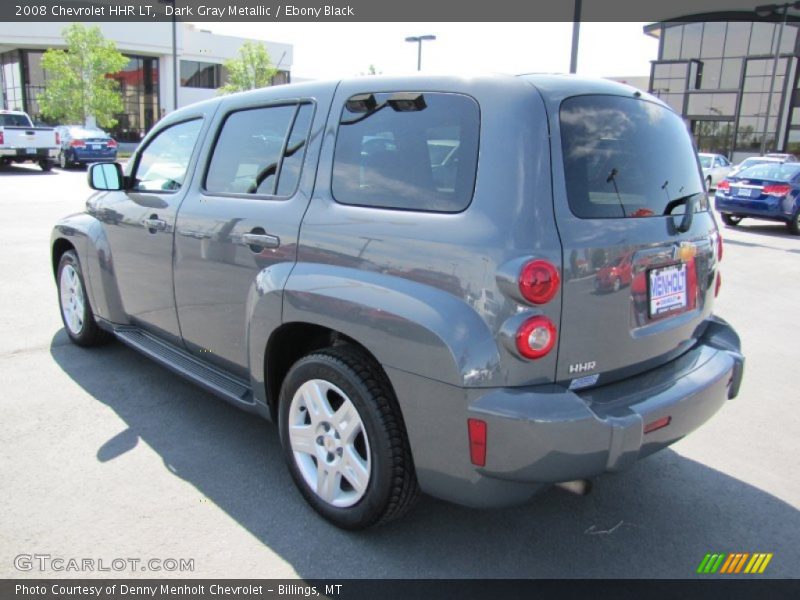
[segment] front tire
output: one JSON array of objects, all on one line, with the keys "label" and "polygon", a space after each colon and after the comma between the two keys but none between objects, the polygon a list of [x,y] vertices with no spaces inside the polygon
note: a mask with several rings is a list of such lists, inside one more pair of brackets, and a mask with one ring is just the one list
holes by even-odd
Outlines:
[{"label": "front tire", "polygon": [[48,172],[52,170],[53,164],[51,161],[47,160],[40,160],[38,163],[40,167],[43,172]]},{"label": "front tire", "polygon": [[730,214],[722,213],[721,216],[722,220],[725,224],[729,226],[734,227],[738,226],[742,222],[742,217]]},{"label": "front tire", "polygon": [[399,517],[411,507],[419,494],[413,463],[402,417],[390,383],[380,368],[370,357],[350,346],[339,346],[316,352],[301,359],[292,366],[283,383],[279,407],[280,438],[291,475],[306,501],[324,518],[344,529],[361,529]]},{"label": "front tire", "polygon": [[87,293],[78,258],[75,252],[71,250],[64,253],[60,259],[57,272],[58,293],[60,310],[63,324],[68,335],[75,344],[87,347],[100,345],[108,342],[112,337],[110,333],[100,328],[95,321]]},{"label": "front tire", "polygon": [[710,192],[712,188],[712,180],[710,176],[706,178],[706,190]]},{"label": "front tire", "polygon": [[59,167],[63,170],[67,170],[71,166],[71,162],[66,152],[63,151],[59,153]]}]

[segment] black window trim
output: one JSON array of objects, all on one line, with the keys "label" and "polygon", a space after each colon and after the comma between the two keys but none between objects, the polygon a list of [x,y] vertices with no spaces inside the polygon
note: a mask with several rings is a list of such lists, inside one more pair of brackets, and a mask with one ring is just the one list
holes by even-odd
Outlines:
[{"label": "black window trim", "polygon": [[184,181],[179,189],[175,190],[139,190],[132,187],[126,190],[130,193],[151,194],[176,194],[184,191],[191,182],[187,180],[190,174],[190,165],[198,150],[204,124],[205,116],[197,114],[174,122],[166,124],[157,130],[153,130],[152,134],[145,145],[141,148],[136,150],[135,160],[128,177],[131,187],[136,180],[136,174],[140,165],[141,158],[144,153],[155,140],[164,132],[174,127],[194,121],[200,121],[200,129],[188,162]]},{"label": "black window trim", "polygon": [[[336,135],[334,139],[328,188],[331,198],[340,206],[347,207],[364,208],[396,212],[419,213],[446,215],[459,215],[468,210],[474,201],[478,177],[478,170],[480,166],[482,123],[482,115],[480,102],[472,95],[462,92],[416,89],[407,89],[379,90],[368,90],[351,93],[343,102],[336,125]],[[333,192],[333,176],[335,165],[335,154],[347,101],[352,97],[367,94],[379,94],[416,93],[466,97],[475,103],[478,113],[477,139],[476,144],[477,152],[475,172],[467,204],[460,211],[450,211],[415,208],[394,207],[342,202],[336,198]]]},{"label": "black window trim", "polygon": [[[199,188],[201,195],[207,198],[212,197],[242,199],[264,201],[286,201],[297,195],[300,186],[308,148],[312,138],[313,124],[317,106],[316,101],[312,98],[292,98],[263,103],[233,107],[221,117],[206,159],[203,173]],[[214,153],[225,124],[230,116],[238,112],[285,106],[294,106],[295,110],[287,130],[282,147],[276,171],[275,191],[277,191],[287,147],[295,126],[302,105],[310,105],[312,109],[311,117],[297,182],[293,191],[289,195],[266,194],[252,194],[241,192],[215,192],[207,189],[206,183]]]}]

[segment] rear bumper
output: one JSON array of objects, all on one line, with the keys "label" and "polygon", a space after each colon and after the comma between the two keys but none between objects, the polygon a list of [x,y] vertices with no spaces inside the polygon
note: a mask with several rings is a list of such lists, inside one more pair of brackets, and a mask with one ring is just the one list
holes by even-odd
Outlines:
[{"label": "rear bumper", "polygon": [[116,159],[117,151],[113,149],[109,150],[99,150],[73,149],[72,151],[73,161],[81,163],[108,161],[115,161]]},{"label": "rear bumper", "polygon": [[[407,416],[400,391],[398,395],[404,412],[421,488],[430,494],[470,506],[501,506],[525,501],[542,488],[554,483],[593,477],[607,471],[621,471],[642,458],[677,441],[704,423],[729,399],[737,396],[743,373],[744,362],[737,333],[725,322],[712,317],[703,337],[694,348],[679,358],[658,368],[623,381],[576,393],[557,385],[468,391],[463,412],[454,413],[452,404],[448,416],[435,416],[438,422],[435,433],[431,428],[419,435],[416,418]],[[487,458],[484,468],[470,465],[466,418],[478,418],[487,422]],[[670,425],[645,434],[646,425],[668,416]]]},{"label": "rear bumper", "polygon": [[0,148],[0,158],[9,158],[16,161],[24,161],[55,160],[58,156],[58,148],[36,148],[34,152],[30,153],[26,149],[12,148]]},{"label": "rear bumper", "polygon": [[793,202],[790,198],[788,201],[782,199],[774,198],[767,200],[755,200],[739,199],[732,197],[721,197],[717,196],[715,199],[715,207],[717,211],[740,216],[748,216],[773,220],[788,220],[792,217]]}]

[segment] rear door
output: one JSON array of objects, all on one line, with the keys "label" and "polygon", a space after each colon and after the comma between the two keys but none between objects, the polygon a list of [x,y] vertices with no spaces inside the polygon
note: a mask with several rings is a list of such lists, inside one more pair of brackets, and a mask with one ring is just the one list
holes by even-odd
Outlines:
[{"label": "rear door", "polygon": [[[557,109],[554,160],[555,211],[565,257],[562,320],[556,379],[575,388],[606,383],[659,365],[691,347],[712,307],[718,236],[690,136],[680,117],[662,105],[637,97],[588,95],[566,98]],[[692,215],[683,214],[688,206]]]},{"label": "rear door", "polygon": [[[299,226],[313,189],[319,136],[312,137],[312,122],[317,129],[323,124],[329,99],[316,97],[274,101],[251,99],[245,104],[231,102],[221,107],[213,126],[214,138],[201,158],[203,167],[180,210],[175,237],[175,295],[181,332],[187,349],[200,357],[242,377],[248,374],[248,329],[258,279],[262,273],[272,289],[282,287],[282,280],[291,271],[279,265],[293,265],[296,259]],[[274,327],[280,325],[281,303],[279,297],[270,316]]]}]

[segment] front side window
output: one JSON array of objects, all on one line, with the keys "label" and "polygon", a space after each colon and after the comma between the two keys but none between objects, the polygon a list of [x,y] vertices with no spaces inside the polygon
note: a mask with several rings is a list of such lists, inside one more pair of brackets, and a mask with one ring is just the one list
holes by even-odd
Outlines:
[{"label": "front side window", "polygon": [[683,211],[676,208],[698,194],[697,208],[707,209],[707,203],[690,136],[682,120],[670,110],[653,102],[628,97],[587,95],[568,98],[561,104],[560,125],[568,201],[573,214],[582,218],[610,218],[662,216],[675,208],[675,215]]},{"label": "front side window", "polygon": [[195,119],[168,127],[160,132],[148,145],[140,155],[133,179],[132,191],[153,192],[174,192],[179,190],[183,185],[190,159],[198,138],[202,123],[201,119]]},{"label": "front side window", "polygon": [[274,195],[282,156],[290,129],[298,109],[298,105],[282,105],[236,111],[229,115],[224,122],[215,146],[206,177],[205,188],[208,193]]},{"label": "front side window", "polygon": [[477,166],[480,118],[478,104],[471,98],[459,94],[437,93],[359,94],[356,98],[368,98],[361,106],[348,102],[342,113],[336,142],[333,169],[332,192],[337,201],[344,204],[419,211],[460,212],[468,206],[472,198]]}]

